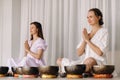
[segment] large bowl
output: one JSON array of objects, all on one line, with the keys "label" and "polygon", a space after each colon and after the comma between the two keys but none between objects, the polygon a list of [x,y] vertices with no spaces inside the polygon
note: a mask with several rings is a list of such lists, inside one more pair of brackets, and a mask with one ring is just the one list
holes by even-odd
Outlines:
[{"label": "large bowl", "polygon": [[22,73],[25,75],[39,75],[39,71],[38,67],[22,67]]},{"label": "large bowl", "polygon": [[12,67],[12,70],[14,74],[27,75],[39,75],[39,71],[38,67]]},{"label": "large bowl", "polygon": [[67,66],[65,66],[65,70],[67,74],[73,74],[78,75],[82,75],[83,72],[84,74],[86,67],[86,65],[85,64],[81,64],[79,65]]},{"label": "large bowl", "polygon": [[40,76],[42,76],[44,74],[49,75],[53,75],[57,76],[58,74],[59,67],[57,66],[40,66],[39,68]]},{"label": "large bowl", "polygon": [[7,73],[9,69],[7,66],[0,66],[0,74],[7,74]]},{"label": "large bowl", "polygon": [[113,65],[94,65],[92,68],[92,72],[95,74],[112,74],[115,68],[115,66]]}]

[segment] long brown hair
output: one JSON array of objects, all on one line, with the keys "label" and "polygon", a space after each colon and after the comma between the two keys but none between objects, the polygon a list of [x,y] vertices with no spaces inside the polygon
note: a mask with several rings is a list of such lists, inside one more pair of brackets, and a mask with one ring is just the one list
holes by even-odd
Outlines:
[{"label": "long brown hair", "polygon": [[[43,35],[42,26],[39,22],[31,22],[30,25],[34,24],[38,30],[38,37],[42,38],[43,39],[44,39]],[[30,40],[33,40],[33,36],[32,34]]]}]

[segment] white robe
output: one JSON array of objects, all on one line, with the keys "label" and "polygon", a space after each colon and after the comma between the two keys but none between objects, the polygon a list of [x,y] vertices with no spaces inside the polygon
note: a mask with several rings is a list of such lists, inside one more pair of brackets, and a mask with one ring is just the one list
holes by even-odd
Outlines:
[{"label": "white robe", "polygon": [[[88,44],[86,45],[85,50],[85,51],[82,58],[83,58],[81,62],[81,60],[75,60],[77,61],[70,60],[67,58],[63,58],[62,61],[61,65],[62,69],[62,72],[66,72],[64,70],[64,66],[67,66],[79,64],[83,64],[83,63],[87,58],[92,57],[95,59],[98,65],[103,65],[107,63],[106,60],[106,54],[108,51],[108,33],[107,29],[103,28],[101,28],[101,29],[97,31],[95,35],[92,37],[91,42],[101,49],[101,50],[103,53],[103,55],[101,56],[97,55],[97,53],[96,53],[92,50]],[[79,48],[82,42],[82,40],[81,40],[77,47],[78,48]]]},{"label": "white robe", "polygon": [[[16,60],[12,58],[8,60],[8,65],[9,67],[16,66],[16,67],[21,66],[35,67],[37,67],[43,65],[45,65],[45,61],[42,55],[42,58],[40,59],[41,60],[37,59],[28,53],[27,56],[26,56],[21,60]],[[38,49],[43,49],[45,51],[47,47],[47,46],[44,40],[40,38],[38,38],[32,45],[32,41],[28,41],[29,47],[30,45],[30,50],[35,53],[36,53]],[[43,55],[44,55],[44,54],[43,53]]]}]

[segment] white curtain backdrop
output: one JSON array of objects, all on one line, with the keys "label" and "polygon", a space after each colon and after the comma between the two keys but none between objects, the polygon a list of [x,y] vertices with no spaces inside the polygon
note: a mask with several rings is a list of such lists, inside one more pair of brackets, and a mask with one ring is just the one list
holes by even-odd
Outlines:
[{"label": "white curtain backdrop", "polygon": [[[21,32],[22,30],[21,37],[21,44],[23,43],[26,36],[27,35],[28,36],[29,25],[31,21],[40,21],[43,27],[44,35],[46,41],[48,45],[47,51],[45,53],[45,58],[47,62],[48,65],[55,65],[56,63],[56,59],[59,57],[65,57],[76,60],[77,59],[78,59],[76,52],[76,47],[79,42],[81,38],[81,31],[83,27],[86,27],[89,31],[90,27],[89,25],[88,25],[86,17],[87,17],[87,13],[90,8],[96,7],[100,9],[103,13],[104,19],[104,27],[107,27],[109,31],[110,37],[110,47],[108,55],[108,64],[115,64],[117,69],[120,67],[120,62],[119,64],[117,60],[120,58],[120,42],[118,42],[119,40],[119,31],[120,9],[120,1],[118,0],[21,0]],[[19,51],[23,51],[23,45],[21,45],[21,50]]]},{"label": "white curtain backdrop", "polygon": [[[87,22],[87,13],[90,8],[98,7],[103,13],[104,21],[104,27],[108,28],[109,32],[110,40],[110,44],[108,56],[108,64],[113,64],[117,67],[116,68],[117,73],[120,73],[120,64],[118,61],[120,57],[120,44],[119,40],[120,38],[119,33],[120,27],[120,0],[21,0],[21,4],[20,2],[21,8],[21,13],[19,17],[20,17],[21,21],[19,32],[20,36],[18,36],[20,39],[19,44],[20,49],[18,54],[20,58],[23,56],[24,52],[24,48],[23,44],[25,40],[29,38],[29,24],[33,21],[38,21],[42,24],[43,28],[44,36],[46,41],[48,45],[48,47],[44,54],[45,54],[45,58],[48,65],[56,65],[56,61],[58,57],[65,57],[76,60],[77,59],[82,59],[78,57],[76,53],[76,47],[79,42],[81,38],[81,31],[83,27],[86,27],[89,31],[90,27]],[[5,50],[1,45],[0,47],[0,55],[2,55],[3,50]],[[0,36],[3,36],[2,32],[4,31],[0,30]],[[8,53],[16,57],[15,53]],[[0,41],[0,45],[1,43],[3,45],[2,41],[4,40],[2,38]],[[3,26],[2,28],[0,25],[0,29],[3,29],[4,25]],[[0,24],[3,24],[1,21]],[[13,48],[12,46],[11,50]],[[5,0],[1,0],[3,1]],[[1,61],[1,57],[0,59]]]},{"label": "white curtain backdrop", "polygon": [[[0,64],[2,64],[6,63],[6,59],[10,57],[8,56],[11,56],[11,47],[10,49],[11,45],[11,43],[12,37],[11,35],[12,31],[11,33],[12,27],[12,20],[11,22],[12,15],[11,17],[12,13],[12,4],[11,0],[8,1],[8,3],[7,0],[0,0]],[[6,4],[7,2],[8,4]],[[7,25],[6,23],[7,21]],[[8,29],[9,27],[9,31]]]},{"label": "white curtain backdrop", "polygon": [[19,0],[0,0],[0,65],[8,65],[6,64],[9,58],[12,57],[19,57],[20,43],[20,25],[21,19],[20,21],[21,17],[20,15],[21,11],[21,1]]}]

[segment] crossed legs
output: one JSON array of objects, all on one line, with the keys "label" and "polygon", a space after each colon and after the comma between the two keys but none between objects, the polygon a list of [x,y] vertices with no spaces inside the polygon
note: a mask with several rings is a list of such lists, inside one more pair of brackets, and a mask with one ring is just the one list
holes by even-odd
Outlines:
[{"label": "crossed legs", "polygon": [[[95,59],[91,57],[87,58],[83,63],[84,64],[86,64],[86,71],[84,72],[90,72],[93,65],[97,65],[97,63]],[[57,61],[58,66],[61,66],[62,64],[62,58],[58,58]]]}]

